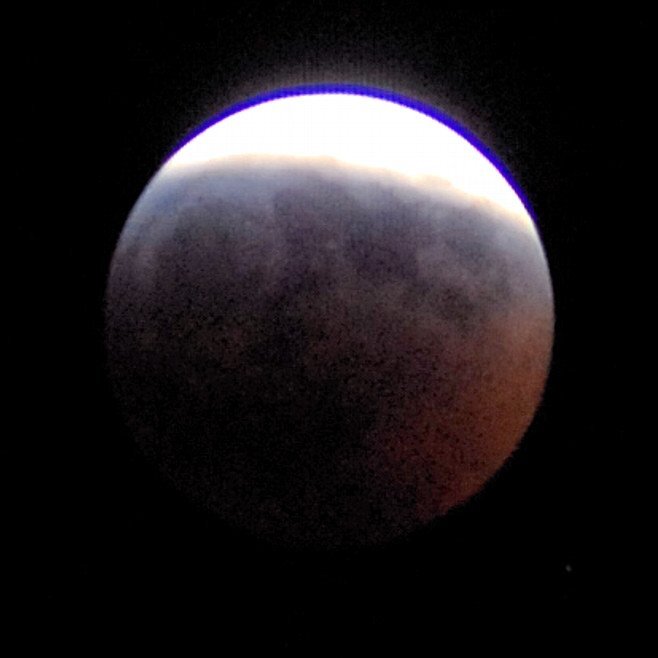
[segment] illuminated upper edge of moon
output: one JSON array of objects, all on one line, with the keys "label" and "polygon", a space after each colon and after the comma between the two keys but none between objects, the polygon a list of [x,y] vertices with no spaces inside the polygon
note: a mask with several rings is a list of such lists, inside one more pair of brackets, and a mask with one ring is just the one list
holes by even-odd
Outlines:
[{"label": "illuminated upper edge of moon", "polygon": [[415,109],[384,99],[355,94],[334,92],[291,96],[273,99],[247,108],[226,117],[206,129],[186,144],[167,161],[164,170],[171,172],[193,165],[201,165],[233,156],[246,155],[306,157],[329,157],[347,164],[387,170],[412,179],[426,187],[435,178],[469,196],[486,200],[503,208],[528,228],[534,228],[534,224],[518,195],[497,168],[465,138],[441,122]]}]

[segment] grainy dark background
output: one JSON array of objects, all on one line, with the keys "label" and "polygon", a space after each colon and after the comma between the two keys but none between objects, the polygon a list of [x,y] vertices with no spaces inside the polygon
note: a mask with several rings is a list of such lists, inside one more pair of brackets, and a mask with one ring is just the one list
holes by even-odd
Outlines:
[{"label": "grainy dark background", "polygon": [[[242,2],[202,14],[185,4],[164,11],[52,14],[22,28],[23,98],[24,179],[45,158],[52,173],[17,219],[24,262],[18,288],[21,367],[16,379],[27,462],[29,502],[20,512],[29,528],[30,619],[56,619],[60,632],[72,639],[130,638],[136,629],[155,642],[185,629],[188,638],[208,633],[217,650],[233,647],[297,648],[424,645],[439,650],[456,637],[466,648],[487,638],[528,638],[529,647],[576,632],[585,638],[588,621],[617,606],[615,560],[601,561],[620,542],[619,499],[605,465],[621,434],[619,413],[609,404],[621,375],[612,330],[620,291],[604,249],[618,213],[612,193],[601,196],[619,168],[614,141],[622,120],[615,107],[628,66],[619,54],[619,27],[612,16],[560,14],[548,9],[464,11],[433,3]],[[553,276],[557,319],[554,358],[543,405],[521,448],[482,494],[441,522],[389,547],[352,553],[317,554],[274,551],[230,529],[171,490],[142,459],[116,415],[104,368],[102,303],[109,261],[124,220],[146,183],[173,148],[201,122],[232,103],[281,85],[342,80],[385,87],[440,106],[487,144],[511,170],[535,211]]]}]

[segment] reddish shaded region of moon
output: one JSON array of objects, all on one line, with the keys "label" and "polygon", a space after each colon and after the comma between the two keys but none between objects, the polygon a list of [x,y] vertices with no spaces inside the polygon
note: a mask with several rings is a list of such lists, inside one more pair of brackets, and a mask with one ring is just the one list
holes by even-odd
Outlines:
[{"label": "reddish shaded region of moon", "polygon": [[447,187],[423,188],[397,177],[323,160],[243,157],[155,177],[132,212],[115,252],[107,289],[106,332],[111,376],[122,411],[142,450],[178,488],[237,526],[275,544],[318,547],[353,546],[387,541],[425,524],[465,501],[479,491],[512,453],[532,420],[547,377],[553,334],[553,305],[550,275],[535,227],[518,222],[490,203],[469,199]]}]

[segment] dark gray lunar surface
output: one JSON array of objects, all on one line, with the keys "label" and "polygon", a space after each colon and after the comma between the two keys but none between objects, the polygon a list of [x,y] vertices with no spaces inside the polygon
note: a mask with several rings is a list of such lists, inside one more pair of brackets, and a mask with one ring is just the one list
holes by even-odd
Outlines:
[{"label": "dark gray lunar surface", "polygon": [[130,215],[114,255],[106,296],[106,336],[111,377],[122,411],[142,450],[179,488],[229,521],[270,542],[299,546],[342,546],[383,542],[426,523],[468,499],[482,487],[512,453],[532,419],[546,380],[552,342],[553,308],[550,278],[538,234],[490,203],[467,198],[447,186],[421,187],[394,175],[355,168],[326,159],[261,158],[236,157],[212,165],[162,172],[152,181]]}]

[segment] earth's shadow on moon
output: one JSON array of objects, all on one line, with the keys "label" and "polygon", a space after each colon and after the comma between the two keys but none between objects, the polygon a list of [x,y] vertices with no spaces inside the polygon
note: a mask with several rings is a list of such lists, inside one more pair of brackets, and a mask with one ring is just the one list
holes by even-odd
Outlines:
[{"label": "earth's shadow on moon", "polygon": [[412,537],[450,524],[453,513],[437,522],[436,518],[475,495],[508,459],[528,426],[541,397],[550,358],[553,326],[552,292],[545,257],[536,232],[486,201],[470,199],[447,187],[418,187],[398,178],[325,161],[239,158],[204,168],[159,173],[141,197],[125,227],[113,259],[106,299],[108,365],[122,412],[142,451],[178,490],[269,545],[309,551],[375,546],[401,547]]}]

